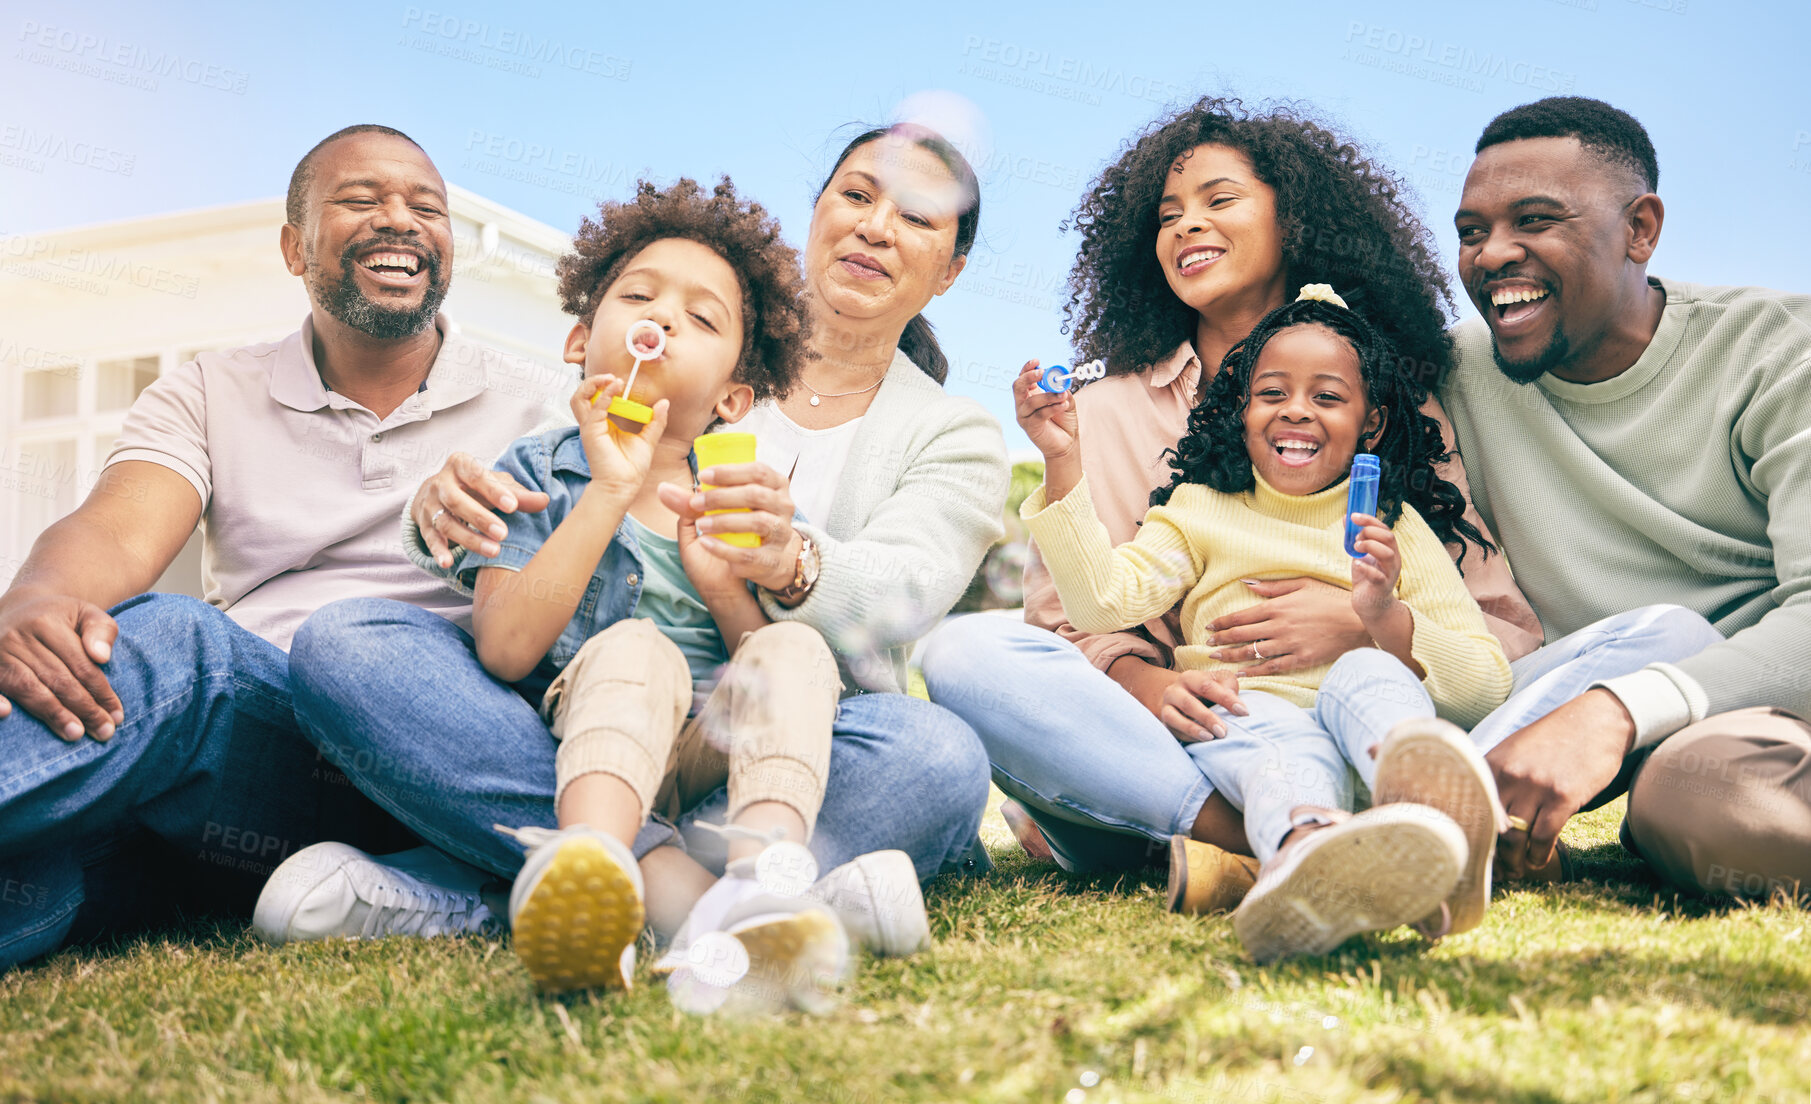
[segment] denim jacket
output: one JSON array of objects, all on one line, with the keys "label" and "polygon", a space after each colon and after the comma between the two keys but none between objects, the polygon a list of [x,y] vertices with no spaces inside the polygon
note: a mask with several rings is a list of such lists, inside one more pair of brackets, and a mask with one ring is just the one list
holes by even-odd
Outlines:
[{"label": "denim jacket", "polygon": [[[548,493],[548,506],[539,512],[516,511],[502,516],[509,529],[495,557],[487,557],[466,549],[451,571],[452,582],[465,593],[473,590],[478,569],[495,566],[521,572],[550,537],[555,529],[571,512],[592,478],[577,427],[566,427],[518,439],[505,452],[494,467],[513,476],[524,488]],[[544,689],[591,637],[635,612],[643,586],[643,553],[628,518],[623,518],[589,580],[574,615],[546,656],[521,683]]]}]

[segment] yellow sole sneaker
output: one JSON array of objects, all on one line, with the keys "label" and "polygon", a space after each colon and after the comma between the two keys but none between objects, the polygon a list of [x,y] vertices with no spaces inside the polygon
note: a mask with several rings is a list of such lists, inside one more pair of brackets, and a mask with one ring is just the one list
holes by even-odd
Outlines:
[{"label": "yellow sole sneaker", "polygon": [[510,910],[515,951],[541,991],[554,992],[595,987],[625,991],[631,984],[637,940],[645,920],[639,868],[619,841],[586,828],[569,828],[547,839],[530,853],[513,891]]},{"label": "yellow sole sneaker", "polygon": [[792,1006],[808,1012],[824,1012],[835,1002],[831,990],[847,969],[849,950],[845,928],[828,908],[818,905],[785,915],[760,916],[729,926],[728,930],[743,946],[749,956],[749,970],[737,990],[763,1004]]}]

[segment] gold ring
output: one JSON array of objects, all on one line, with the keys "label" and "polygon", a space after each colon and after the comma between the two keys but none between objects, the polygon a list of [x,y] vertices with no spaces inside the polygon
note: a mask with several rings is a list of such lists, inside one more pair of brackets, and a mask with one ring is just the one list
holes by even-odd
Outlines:
[{"label": "gold ring", "polygon": [[1508,825],[1508,830],[1515,831],[1520,831],[1526,833],[1530,831],[1530,825],[1528,821],[1520,817],[1513,814],[1506,814],[1505,818]]}]

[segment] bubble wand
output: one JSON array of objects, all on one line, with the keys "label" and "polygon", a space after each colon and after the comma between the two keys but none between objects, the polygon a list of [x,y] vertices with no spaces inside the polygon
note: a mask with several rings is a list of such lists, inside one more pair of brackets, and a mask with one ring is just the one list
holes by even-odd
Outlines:
[{"label": "bubble wand", "polygon": [[1096,360],[1072,369],[1067,368],[1061,364],[1052,365],[1043,372],[1037,382],[1038,387],[1047,393],[1066,393],[1070,388],[1072,380],[1087,381],[1103,378],[1106,373],[1104,362]]},{"label": "bubble wand", "polygon": [[[612,399],[607,409],[608,413],[646,425],[652,420],[652,408],[629,398],[640,368],[646,361],[657,359],[663,355],[666,343],[665,333],[661,326],[651,320],[643,319],[631,325],[625,335],[625,344],[635,363],[622,394]],[[595,394],[591,401],[595,406]]]}]

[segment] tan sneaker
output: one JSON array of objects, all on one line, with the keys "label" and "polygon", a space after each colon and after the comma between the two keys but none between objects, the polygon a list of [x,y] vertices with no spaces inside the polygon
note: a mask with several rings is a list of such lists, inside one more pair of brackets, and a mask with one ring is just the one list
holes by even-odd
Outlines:
[{"label": "tan sneaker", "polygon": [[1281,851],[1266,867],[1233,916],[1235,930],[1252,959],[1265,964],[1288,956],[1327,954],[1354,934],[1396,928],[1439,910],[1467,860],[1467,847],[1463,833],[1440,810],[1399,802],[1372,808],[1314,831]]},{"label": "tan sneaker", "polygon": [[1182,835],[1172,835],[1170,842],[1168,897],[1168,911],[1192,915],[1227,912],[1237,907],[1254,884],[1259,872],[1259,863],[1254,857],[1234,854],[1209,843],[1195,841]]},{"label": "tan sneaker", "polygon": [[[1497,836],[1508,826],[1490,768],[1467,734],[1455,725],[1435,717],[1403,721],[1392,728],[1378,753],[1373,807],[1408,802],[1427,806],[1445,813],[1465,834],[1469,856],[1450,895],[1444,900],[1451,917],[1444,932],[1454,934],[1477,928],[1487,910]],[[1431,916],[1423,923],[1438,932],[1439,916]]]}]

